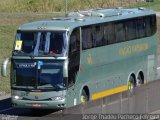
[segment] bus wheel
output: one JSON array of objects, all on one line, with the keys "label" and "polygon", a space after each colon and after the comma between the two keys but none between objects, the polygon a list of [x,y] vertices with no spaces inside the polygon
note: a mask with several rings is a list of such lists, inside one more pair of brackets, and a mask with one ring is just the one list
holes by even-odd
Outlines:
[{"label": "bus wheel", "polygon": [[128,82],[128,89],[131,91],[133,91],[134,87],[136,87],[136,83],[135,78],[131,75]]},{"label": "bus wheel", "polygon": [[81,99],[81,103],[84,103],[88,101],[89,99],[89,97],[84,89],[82,91],[80,101]]},{"label": "bus wheel", "polygon": [[138,75],[137,80],[137,86],[139,86],[143,84],[144,84],[144,77],[142,72],[141,71]]}]

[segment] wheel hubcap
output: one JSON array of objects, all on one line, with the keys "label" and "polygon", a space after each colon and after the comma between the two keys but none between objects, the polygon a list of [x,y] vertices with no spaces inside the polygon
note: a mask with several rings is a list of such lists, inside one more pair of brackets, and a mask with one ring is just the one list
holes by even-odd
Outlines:
[{"label": "wheel hubcap", "polygon": [[85,96],[82,95],[81,98],[81,103],[85,103]]}]

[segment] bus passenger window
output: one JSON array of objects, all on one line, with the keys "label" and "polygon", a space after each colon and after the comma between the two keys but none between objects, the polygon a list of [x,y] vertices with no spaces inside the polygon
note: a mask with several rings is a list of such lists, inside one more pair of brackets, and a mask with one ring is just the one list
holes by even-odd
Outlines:
[{"label": "bus passenger window", "polygon": [[125,30],[123,22],[115,24],[115,28],[116,28],[115,32],[116,36],[116,42],[121,42],[125,41]]},{"label": "bus passenger window", "polygon": [[108,26],[106,25],[104,25],[104,43],[105,45],[109,44],[108,35]]},{"label": "bus passenger window", "polygon": [[151,31],[151,21],[150,17],[146,17],[145,19],[146,29],[146,36],[150,36],[152,34]]},{"label": "bus passenger window", "polygon": [[146,26],[144,21],[143,18],[139,18],[137,21],[137,30],[138,36],[136,37],[140,38],[145,37],[145,34]]},{"label": "bus passenger window", "polygon": [[87,28],[83,28],[82,31],[82,46],[83,50],[88,49],[93,47],[93,35],[95,34],[92,34],[92,28],[90,27],[85,27]]},{"label": "bus passenger window", "polygon": [[136,38],[136,31],[135,20],[129,20],[125,23],[126,27],[126,41],[131,40]]},{"label": "bus passenger window", "polygon": [[157,29],[157,26],[156,15],[153,15],[149,18],[151,18],[151,27],[152,35],[156,33]]},{"label": "bus passenger window", "polygon": [[104,34],[103,35],[104,31],[103,33],[103,27],[99,25],[97,26],[95,26],[95,37],[96,47],[104,45],[103,44],[103,40]]},{"label": "bus passenger window", "polygon": [[105,43],[110,44],[115,43],[115,35],[114,24],[110,23],[108,25],[107,23],[104,27],[104,35]]}]

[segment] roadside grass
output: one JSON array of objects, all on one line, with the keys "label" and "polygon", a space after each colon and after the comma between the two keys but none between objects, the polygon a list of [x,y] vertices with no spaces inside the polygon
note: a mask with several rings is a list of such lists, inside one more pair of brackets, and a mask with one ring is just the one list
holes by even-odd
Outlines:
[{"label": "roadside grass", "polygon": [[44,13],[63,12],[65,12],[66,8],[66,4],[65,2],[67,1],[67,10],[70,11],[75,11],[87,9],[104,8],[108,8],[121,6],[128,7],[145,7],[153,9],[157,11],[160,11],[160,0],[154,0],[154,2],[145,2],[145,0],[143,2],[140,0],[137,3],[137,0],[4,0],[0,0],[0,12],[8,12],[13,13],[17,12],[24,13]]},{"label": "roadside grass", "polygon": [[[10,56],[12,49],[14,37],[15,31],[17,29],[17,25],[2,25],[4,26],[0,26],[0,63],[2,63],[3,59]],[[4,94],[6,94],[10,93],[10,87],[9,72],[9,65],[8,67],[8,71],[7,69],[8,74],[6,78],[0,76],[0,96]]]},{"label": "roadside grass", "polygon": [[152,9],[156,11],[160,11],[160,0],[154,0],[154,2],[139,2],[128,6],[132,8],[137,7],[143,7]]},{"label": "roadside grass", "polygon": [[133,4],[135,4],[136,0],[4,0],[0,0],[0,12],[28,12],[44,12],[42,13],[51,12],[64,12],[66,9],[66,4],[65,2],[67,1],[67,10],[70,11],[75,11],[87,9],[100,8],[107,8],[121,6],[127,6]]},{"label": "roadside grass", "polygon": [[[3,1],[1,0],[0,5],[0,11],[3,12],[55,12],[59,11],[64,12],[65,10],[65,0],[3,0]],[[90,8],[97,7],[95,8],[102,6],[102,5],[108,3],[110,3],[114,0],[67,0],[68,9],[74,11],[74,10],[78,10],[88,8],[86,9]]]}]

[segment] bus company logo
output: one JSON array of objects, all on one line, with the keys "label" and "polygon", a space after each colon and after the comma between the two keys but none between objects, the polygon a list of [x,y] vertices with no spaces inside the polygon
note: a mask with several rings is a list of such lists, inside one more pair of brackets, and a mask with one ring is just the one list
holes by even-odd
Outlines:
[{"label": "bus company logo", "polygon": [[35,99],[38,100],[39,99],[38,96],[35,96]]},{"label": "bus company logo", "polygon": [[127,46],[123,48],[120,48],[119,51],[119,55],[122,56],[127,56],[134,53],[142,52],[148,49],[149,48],[149,44],[147,43],[142,43],[144,44],[139,44],[135,45]]},{"label": "bus company logo", "polygon": [[89,65],[93,64],[92,57],[90,53],[87,58],[87,61]]},{"label": "bus company logo", "polygon": [[34,68],[36,65],[36,63],[18,63],[17,66],[19,68]]}]

